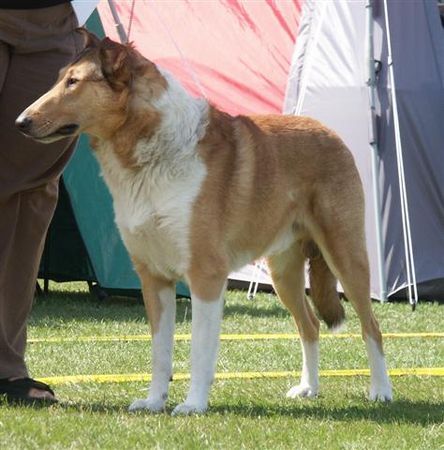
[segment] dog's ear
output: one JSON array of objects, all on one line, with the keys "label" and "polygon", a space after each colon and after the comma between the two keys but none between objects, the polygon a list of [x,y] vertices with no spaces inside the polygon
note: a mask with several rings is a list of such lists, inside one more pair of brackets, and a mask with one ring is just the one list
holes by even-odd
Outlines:
[{"label": "dog's ear", "polygon": [[128,86],[131,80],[130,50],[129,47],[115,42],[106,37],[101,43],[100,48],[100,55],[102,66],[102,72],[113,88],[117,90],[121,90]]},{"label": "dog's ear", "polygon": [[80,27],[75,30],[75,31],[83,36],[85,40],[85,48],[91,48],[98,47],[101,41],[100,40],[96,35],[90,32],[85,28],[84,27]]}]

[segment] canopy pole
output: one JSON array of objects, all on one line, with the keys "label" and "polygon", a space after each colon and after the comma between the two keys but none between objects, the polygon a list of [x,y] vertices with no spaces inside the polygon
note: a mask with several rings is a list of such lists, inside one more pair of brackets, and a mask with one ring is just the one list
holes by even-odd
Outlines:
[{"label": "canopy pole", "polygon": [[384,242],[382,230],[382,212],[380,199],[379,178],[379,154],[376,121],[376,82],[373,35],[374,26],[373,15],[373,0],[367,0],[365,5],[367,25],[366,31],[367,43],[367,80],[370,110],[369,127],[369,144],[371,148],[372,182],[376,234],[377,254],[378,275],[380,287],[381,302],[387,302],[387,285],[384,260]]},{"label": "canopy pole", "polygon": [[116,9],[114,2],[114,0],[108,0],[109,7],[111,11],[120,40],[122,44],[126,44],[128,41],[127,35],[121,22]]},{"label": "canopy pole", "polygon": [[384,0],[384,9],[387,43],[388,72],[392,102],[396,153],[397,159],[399,187],[400,191],[401,209],[404,243],[407,277],[407,284],[409,296],[409,301],[414,311],[418,300],[415,266],[411,234],[407,195],[404,168],[401,135],[399,121],[397,98],[392,53],[390,26],[387,0]]},{"label": "canopy pole", "polygon": [[328,2],[322,3],[322,9],[320,15],[314,35],[310,36],[306,52],[307,55],[303,73],[301,78],[300,87],[297,94],[297,102],[293,112],[294,115],[301,115],[302,110],[304,103],[307,90],[307,83],[308,75],[311,71],[313,63],[312,48],[316,46],[318,42],[319,37],[326,14],[328,6]]}]

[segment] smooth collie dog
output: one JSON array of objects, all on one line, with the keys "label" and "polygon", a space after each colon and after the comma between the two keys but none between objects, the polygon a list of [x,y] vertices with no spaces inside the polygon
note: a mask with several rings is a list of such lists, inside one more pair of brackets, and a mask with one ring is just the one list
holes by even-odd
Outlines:
[{"label": "smooth collie dog", "polygon": [[[370,399],[386,401],[393,397],[386,368],[380,330],[371,308],[368,259],[365,246],[363,189],[352,155],[338,136],[315,120],[305,117],[270,115],[233,117],[219,110],[205,100],[191,97],[174,78],[138,53],[131,45],[121,45],[106,38],[102,40],[84,30],[78,30],[86,36],[86,48],[71,65],[63,69],[54,87],[24,111],[15,123],[24,134],[41,142],[50,142],[84,132],[88,134],[114,202],[115,220],[142,283],[144,300],[152,334],[152,380],[147,398],[134,401],[129,410],[163,411],[165,407],[172,370],[172,358],[175,317],[175,282],[182,278],[189,284],[192,297],[191,381],[186,399],[174,409],[173,414],[203,413],[207,408],[209,392],[214,377],[227,276],[231,271],[261,257],[266,257],[276,292],[293,316],[300,334],[303,358],[301,381],[287,393],[287,397],[313,397],[318,394],[319,332],[318,314],[332,329],[344,321],[344,312],[335,288],[338,279],[360,319],[371,371]],[[304,296],[304,265],[308,259],[310,267],[311,303]]]}]

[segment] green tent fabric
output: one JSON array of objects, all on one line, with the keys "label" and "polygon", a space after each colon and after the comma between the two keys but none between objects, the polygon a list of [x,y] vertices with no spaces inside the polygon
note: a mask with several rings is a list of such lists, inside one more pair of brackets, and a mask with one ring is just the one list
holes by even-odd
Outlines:
[{"label": "green tent fabric", "polygon": [[59,189],[59,198],[55,214],[48,233],[40,268],[39,276],[46,280],[50,279],[58,282],[79,280],[96,283],[97,279],[81,235],[77,226],[73,213],[70,200],[63,181],[61,181]]},{"label": "green tent fabric", "polygon": [[[131,294],[140,292],[140,283],[120,236],[115,223],[111,196],[100,174],[100,168],[89,146],[88,138],[82,134],[75,152],[63,175],[60,197],[54,219],[47,240],[41,266],[40,276],[58,281],[73,280],[96,281],[105,291]],[[103,37],[104,33],[96,10],[87,22],[87,27],[96,34]],[[189,296],[189,290],[185,284],[178,282],[177,291],[178,296]]]}]

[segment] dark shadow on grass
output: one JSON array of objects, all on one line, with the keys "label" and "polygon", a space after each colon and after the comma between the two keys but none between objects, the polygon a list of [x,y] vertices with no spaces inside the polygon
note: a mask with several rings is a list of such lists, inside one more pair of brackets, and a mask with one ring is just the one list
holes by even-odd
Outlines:
[{"label": "dark shadow on grass", "polygon": [[51,405],[40,403],[25,404],[21,403],[10,403],[3,399],[0,399],[0,409],[11,409],[9,410],[22,409],[35,410],[62,409],[68,411],[70,410],[80,412],[105,413],[125,413],[129,410],[127,405],[118,405],[106,403],[89,403],[88,401],[80,402],[60,401]]},{"label": "dark shadow on grass", "polygon": [[210,412],[224,414],[232,414],[243,417],[265,417],[282,416],[306,419],[332,420],[337,421],[351,422],[363,420],[379,423],[399,423],[414,424],[424,426],[434,424],[442,424],[444,419],[444,402],[436,403],[430,403],[419,401],[398,400],[387,404],[382,403],[359,406],[327,407],[320,405],[313,405],[308,403],[293,405],[227,405],[216,405],[210,408]]},{"label": "dark shadow on grass", "polygon": [[88,293],[79,293],[51,292],[48,296],[38,298],[33,308],[31,317],[30,324],[35,324],[44,323],[50,325],[59,325],[62,318],[63,322],[72,321],[92,322],[106,320],[117,321],[121,320],[130,321],[143,321],[145,317],[144,307],[142,301],[134,298],[111,298],[104,300],[99,300],[94,296]]},{"label": "dark shadow on grass", "polygon": [[85,412],[90,413],[108,414],[109,413],[119,413],[123,414],[128,413],[128,405],[120,405],[108,403],[90,402],[85,401],[83,402],[61,402],[53,407],[58,408],[68,411],[73,411],[85,413]]},{"label": "dark shadow on grass", "polygon": [[[285,405],[256,405],[252,404],[238,405],[217,405],[211,406],[207,414],[232,415],[247,418],[256,418],[291,417],[297,419],[306,419],[325,420],[345,422],[368,421],[376,423],[388,423],[411,424],[424,426],[439,425],[443,423],[444,402],[436,403],[429,403],[422,401],[399,400],[388,404],[378,404],[356,405],[336,407],[329,407],[304,403]],[[82,413],[113,414],[127,414],[131,416],[151,416],[155,414],[144,411],[140,411],[132,413],[128,411],[128,405],[120,405],[96,402],[91,403],[85,402],[61,402],[51,408],[60,409]],[[170,415],[174,407],[168,407],[165,412],[158,413],[155,415]]]},{"label": "dark shadow on grass", "polygon": [[130,403],[120,405],[108,403],[92,402],[85,401],[77,402],[68,401],[66,402],[61,402],[54,406],[54,408],[60,408],[66,411],[74,411],[84,413],[88,413],[107,414],[111,413],[116,414],[126,414],[129,416],[152,416],[163,415],[167,416],[171,415],[174,407],[168,407],[163,411],[155,413],[142,410],[131,412],[128,410]]},{"label": "dark shadow on grass", "polygon": [[285,318],[289,318],[289,312],[278,304],[271,305],[265,308],[258,305],[254,301],[245,300],[245,304],[230,304],[228,301],[225,305],[224,310],[224,317],[232,316],[234,315],[238,316],[240,315],[252,317],[266,317]]},{"label": "dark shadow on grass", "polygon": [[[53,324],[57,325],[62,318],[64,322],[77,320],[87,322],[107,320],[114,321],[124,320],[129,321],[145,321],[145,312],[142,299],[133,297],[111,297],[101,300],[88,292],[80,292],[52,291],[47,295],[38,298],[33,309],[30,324],[38,324],[43,322],[49,325]],[[244,316],[253,318],[264,317],[287,318],[289,313],[278,304],[270,304],[264,307],[256,302],[247,300],[243,303],[226,301],[224,309],[224,317],[237,316]],[[191,322],[191,301],[187,299],[178,299],[177,306],[176,323]]]}]

